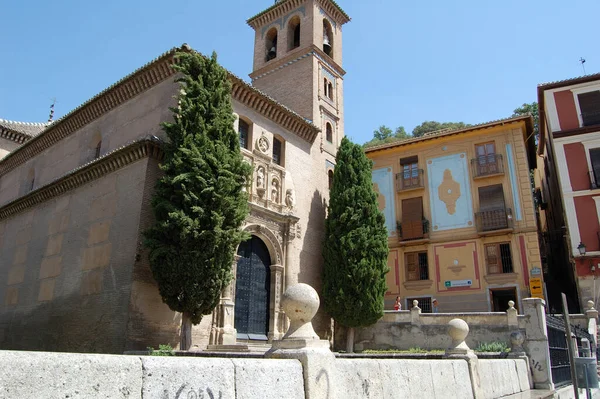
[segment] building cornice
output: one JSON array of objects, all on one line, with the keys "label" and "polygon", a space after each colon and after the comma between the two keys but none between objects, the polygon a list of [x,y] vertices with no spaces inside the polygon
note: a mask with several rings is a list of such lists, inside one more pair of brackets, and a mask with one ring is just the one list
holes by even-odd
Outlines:
[{"label": "building cornice", "polygon": [[161,161],[163,154],[160,140],[154,136],[150,136],[139,139],[110,152],[95,160],[77,168],[57,179],[35,190],[0,207],[0,221],[24,211],[34,206],[64,194],[88,183],[129,165],[141,159],[148,157]]},{"label": "building cornice", "polygon": [[23,144],[23,143],[31,138],[31,137],[19,132],[0,126],[0,138],[1,138],[12,141],[19,144]]},{"label": "building cornice", "polygon": [[[292,11],[296,8],[303,4],[306,0],[285,0],[276,2],[274,5],[259,13],[247,20],[248,25],[255,29],[264,25]],[[315,0],[320,4],[324,11],[341,25],[350,21],[350,18],[334,0]]]},{"label": "building cornice", "polygon": [[[106,89],[50,125],[38,135],[25,142],[18,148],[0,160],[0,177],[73,133],[134,97],[176,74],[173,64],[175,54],[179,51],[195,51],[185,44],[180,47],[171,49]],[[278,124],[312,144],[320,131],[319,128],[287,107],[268,96],[228,71],[229,78],[232,83],[232,98],[251,108],[255,109],[262,115]]]}]

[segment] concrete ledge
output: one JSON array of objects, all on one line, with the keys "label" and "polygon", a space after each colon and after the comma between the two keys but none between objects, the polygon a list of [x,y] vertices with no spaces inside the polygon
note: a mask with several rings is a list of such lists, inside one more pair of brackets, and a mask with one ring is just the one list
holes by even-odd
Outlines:
[{"label": "concrete ledge", "polygon": [[296,360],[285,360],[265,359],[261,360],[251,359],[231,359],[235,368],[235,376],[236,398],[277,399],[283,398],[290,399],[305,399],[304,383],[302,366],[300,362]]},{"label": "concrete ledge", "polygon": [[130,399],[141,398],[142,386],[142,363],[139,358],[126,356],[36,352],[0,351],[0,398],[89,398],[93,397],[112,398],[125,398]]},{"label": "concrete ledge", "polygon": [[479,368],[480,378],[482,382],[482,390],[485,398],[491,399],[523,392],[530,389],[529,385],[527,365],[523,359],[499,359],[495,360],[479,359]]},{"label": "concrete ledge", "polygon": [[343,399],[384,398],[409,398],[413,399],[450,398],[459,398],[464,399],[473,398],[467,361],[461,360],[437,360],[433,361],[421,360],[394,360],[358,359],[343,359],[337,358],[335,362],[338,374],[337,378],[338,392],[343,393]]}]

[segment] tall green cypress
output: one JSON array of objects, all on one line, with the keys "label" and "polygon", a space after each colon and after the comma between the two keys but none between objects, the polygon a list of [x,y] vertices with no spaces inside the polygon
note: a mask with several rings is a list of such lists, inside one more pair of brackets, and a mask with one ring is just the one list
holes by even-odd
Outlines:
[{"label": "tall green cypress", "polygon": [[383,316],[384,298],[386,287],[385,275],[389,270],[387,266],[388,249],[387,242],[388,236],[383,214],[378,210],[377,193],[373,190],[372,179],[372,161],[368,159],[359,145],[353,144],[348,138],[343,138],[337,154],[334,174],[325,226],[323,288],[324,309],[342,326],[348,327],[347,348],[348,352],[353,352],[354,327],[371,325]]},{"label": "tall green cypress", "polygon": [[182,312],[181,349],[187,350],[191,345],[191,325],[199,323],[203,315],[210,314],[217,305],[222,291],[232,280],[231,268],[235,249],[246,237],[240,228],[248,213],[247,196],[243,189],[251,172],[251,166],[243,160],[239,147],[239,138],[233,126],[234,120],[231,98],[231,87],[226,70],[219,65],[215,52],[210,59],[194,52],[181,52],[176,55],[177,63],[173,66],[183,75],[177,79],[181,87],[178,106],[172,109],[175,121],[161,124],[169,140],[164,147],[165,156],[161,165],[164,175],[157,183],[152,205],[156,223],[145,232],[145,244],[150,250],[150,266],[163,300],[173,311]]}]

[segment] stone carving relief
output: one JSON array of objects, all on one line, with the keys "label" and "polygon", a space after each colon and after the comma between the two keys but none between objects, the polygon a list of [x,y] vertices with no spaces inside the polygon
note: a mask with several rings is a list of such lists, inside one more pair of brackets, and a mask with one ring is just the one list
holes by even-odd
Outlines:
[{"label": "stone carving relief", "polygon": [[456,211],[456,203],[461,195],[460,184],[453,179],[452,173],[450,169],[445,169],[444,171],[442,183],[438,187],[438,196],[441,201],[445,203],[448,214],[453,215]]},{"label": "stone carving relief", "polygon": [[257,141],[257,147],[261,152],[266,154],[268,151],[270,147],[270,145],[269,141],[263,132],[263,134]]},{"label": "stone carving relief", "polygon": [[280,184],[277,178],[272,178],[271,187],[271,201],[275,203],[279,203]]},{"label": "stone carving relief", "polygon": [[288,209],[290,212],[293,211],[293,210],[295,206],[295,202],[294,193],[292,189],[287,189],[286,192],[285,204]]},{"label": "stone carving relief", "polygon": [[274,263],[272,258],[272,263],[281,264],[282,260],[282,254],[281,243],[277,236],[274,232],[267,228],[263,226],[254,224],[254,225],[247,226],[245,230],[250,233],[253,233],[263,240],[269,249],[270,256],[276,258]]}]

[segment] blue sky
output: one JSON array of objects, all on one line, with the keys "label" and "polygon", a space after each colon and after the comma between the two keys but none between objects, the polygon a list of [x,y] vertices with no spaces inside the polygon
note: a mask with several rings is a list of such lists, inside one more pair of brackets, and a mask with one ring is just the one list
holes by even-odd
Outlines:
[{"label": "blue sky", "polygon": [[[587,74],[600,72],[600,49],[597,17],[600,13],[600,0],[459,1],[435,0],[408,1],[388,0],[338,0],[338,4],[353,18],[344,28],[345,112],[346,134],[359,144],[369,140],[377,126],[385,124],[393,128],[403,124],[408,132],[425,120],[479,123],[510,116],[513,109],[525,102],[536,101],[536,84],[583,75],[579,57],[585,57]],[[0,68],[0,118],[24,121],[46,121],[52,97],[57,97],[55,117],[60,117],[121,78],[165,51],[186,42],[199,51],[209,54],[215,49],[221,63],[235,74],[246,79],[252,68],[253,32],[245,20],[273,4],[273,0],[170,0],[105,0],[101,2],[62,0],[52,2],[22,0],[4,2],[0,7],[3,23],[0,47],[3,53]]]}]

